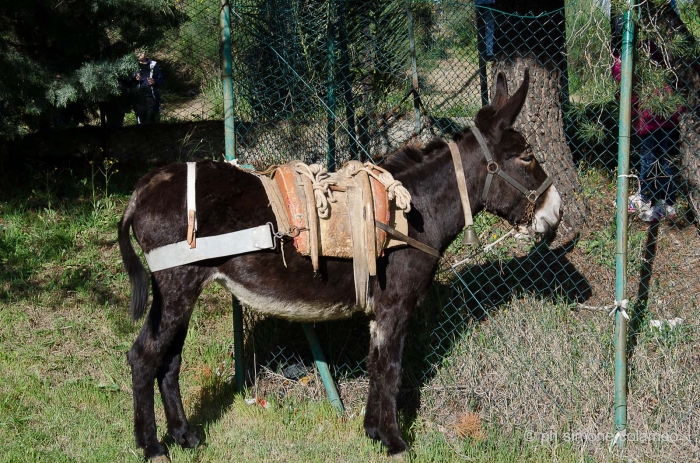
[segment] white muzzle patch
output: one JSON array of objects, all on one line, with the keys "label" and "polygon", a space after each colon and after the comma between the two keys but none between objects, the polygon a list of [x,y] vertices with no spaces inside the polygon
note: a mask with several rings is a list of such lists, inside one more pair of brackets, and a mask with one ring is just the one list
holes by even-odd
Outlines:
[{"label": "white muzzle patch", "polygon": [[532,228],[534,232],[544,234],[556,229],[561,219],[561,198],[557,190],[553,184],[550,188],[548,188],[545,194],[544,200],[539,208],[535,212],[532,223]]}]

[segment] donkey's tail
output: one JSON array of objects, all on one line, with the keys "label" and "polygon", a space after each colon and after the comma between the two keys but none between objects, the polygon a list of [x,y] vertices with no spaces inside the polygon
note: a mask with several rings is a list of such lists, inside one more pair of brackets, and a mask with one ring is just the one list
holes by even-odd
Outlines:
[{"label": "donkey's tail", "polygon": [[136,199],[138,192],[134,192],[131,197],[119,224],[118,231],[118,240],[121,254],[124,265],[129,277],[131,287],[130,308],[131,316],[132,320],[136,320],[143,316],[148,297],[149,281],[148,274],[141,261],[135,251],[130,238],[130,232],[136,207]]}]

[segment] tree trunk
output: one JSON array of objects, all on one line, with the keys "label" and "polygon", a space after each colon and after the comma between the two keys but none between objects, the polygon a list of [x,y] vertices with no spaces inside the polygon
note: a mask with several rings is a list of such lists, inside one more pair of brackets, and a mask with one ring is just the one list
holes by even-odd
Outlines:
[{"label": "tree trunk", "polygon": [[532,146],[547,173],[551,176],[562,198],[564,213],[559,235],[566,239],[584,228],[588,209],[581,195],[581,183],[564,131],[563,105],[568,98],[567,65],[564,52],[565,44],[564,0],[516,1],[496,1],[495,8],[508,14],[496,14],[495,56],[496,60],[492,69],[492,83],[496,72],[504,70],[508,82],[514,85],[521,81],[524,68],[529,66],[531,75],[530,88],[526,102],[516,125]]}]

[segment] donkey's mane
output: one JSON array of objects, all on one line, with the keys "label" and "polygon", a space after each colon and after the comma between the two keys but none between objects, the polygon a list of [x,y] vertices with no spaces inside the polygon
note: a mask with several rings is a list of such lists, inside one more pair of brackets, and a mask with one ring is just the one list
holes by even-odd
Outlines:
[{"label": "donkey's mane", "polygon": [[402,147],[387,158],[382,167],[383,167],[393,174],[406,174],[410,171],[421,168],[420,165],[432,158],[438,151],[447,145],[443,140],[435,139],[428,143],[425,147],[421,148],[414,146],[410,146]]},{"label": "donkey's mane", "polygon": [[[410,146],[403,147],[390,155],[386,160],[382,166],[394,175],[399,174],[405,175],[410,171],[420,168],[420,164],[426,162],[435,157],[436,154],[448,145],[443,139],[435,138],[428,143],[425,147],[421,148]],[[466,131],[469,129],[463,129],[453,134],[453,141],[458,142],[467,136]]]}]

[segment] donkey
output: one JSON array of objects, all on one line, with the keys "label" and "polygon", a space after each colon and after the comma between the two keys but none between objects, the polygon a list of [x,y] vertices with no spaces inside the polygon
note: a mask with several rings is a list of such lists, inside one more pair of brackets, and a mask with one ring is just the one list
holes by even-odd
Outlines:
[{"label": "donkey", "polygon": [[[166,449],[157,439],[154,406],[154,379],[159,383],[169,433],[180,446],[192,448],[200,442],[190,428],[183,408],[179,384],[181,354],[194,304],[205,285],[214,280],[224,285],[245,305],[264,314],[296,321],[323,321],[350,317],[353,312],[364,310],[370,319],[369,390],[363,427],[369,437],[382,442],[391,455],[408,449],[398,427],[396,402],[402,367],[402,353],[411,311],[424,299],[438,267],[438,258],[411,247],[388,248],[377,262],[377,276],[371,278],[366,309],[356,304],[352,260],[326,259],[320,273],[315,275],[309,258],[298,254],[289,240],[282,242],[286,266],[279,251],[269,250],[207,260],[151,273],[152,304],[144,325],[127,356],[132,369],[135,439],[146,457],[167,461]],[[532,153],[523,135],[511,127],[526,101],[530,72],[526,69],[521,87],[509,98],[505,75],[498,73],[492,104],[479,110],[474,121],[482,139],[467,128],[453,135],[463,166],[472,215],[484,210],[499,215],[512,224],[528,223],[537,234],[553,234],[561,218],[559,194]],[[185,239],[187,226],[186,207],[186,166],[182,163],[168,165],[149,172],[138,182],[120,222],[118,232],[120,250],[132,287],[130,310],[134,321],[143,315],[149,289],[148,276],[130,241],[130,227],[144,252]],[[423,148],[405,147],[392,154],[383,165],[412,195],[412,208],[408,215],[409,237],[443,252],[466,225],[451,150],[446,142],[436,139]],[[275,220],[259,178],[224,162],[198,162],[196,190],[199,236],[211,236],[258,226]],[[508,175],[490,175],[499,170]],[[484,148],[491,153],[489,162]]]}]

